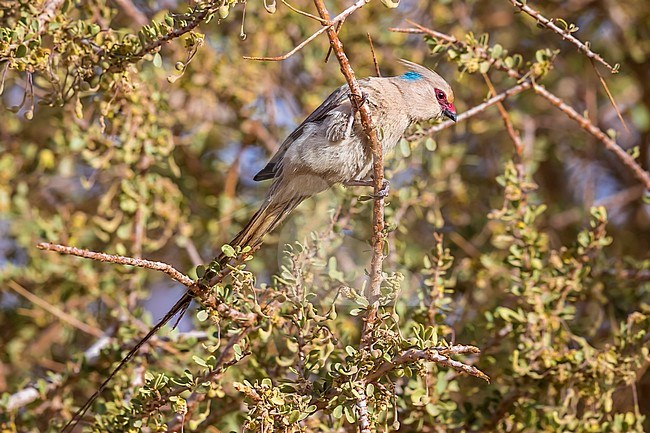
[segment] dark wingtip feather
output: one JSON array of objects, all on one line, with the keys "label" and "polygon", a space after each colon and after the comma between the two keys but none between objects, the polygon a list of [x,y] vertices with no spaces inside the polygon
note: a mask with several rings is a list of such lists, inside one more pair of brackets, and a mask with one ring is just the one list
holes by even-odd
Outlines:
[{"label": "dark wingtip feather", "polygon": [[274,176],[273,175],[272,173],[266,173],[263,171],[258,172],[253,178],[254,181],[261,181],[270,179]]},{"label": "dark wingtip feather", "polygon": [[275,164],[267,164],[267,166],[265,167],[253,177],[254,182],[255,181],[261,181],[271,179],[275,177],[276,173]]}]

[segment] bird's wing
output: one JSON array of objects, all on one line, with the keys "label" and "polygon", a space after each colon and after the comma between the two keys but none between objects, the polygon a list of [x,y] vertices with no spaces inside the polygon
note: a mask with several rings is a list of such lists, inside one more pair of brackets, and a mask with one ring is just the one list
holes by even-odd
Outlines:
[{"label": "bird's wing", "polygon": [[254,180],[258,181],[270,179],[274,178],[278,173],[281,165],[281,162],[287,150],[291,145],[295,141],[304,134],[306,125],[322,122],[333,110],[344,111],[349,110],[351,115],[351,104],[348,97],[349,91],[348,85],[343,85],[328,96],[323,103],[312,112],[285,140],[280,146],[276,153],[262,170],[254,176]]}]

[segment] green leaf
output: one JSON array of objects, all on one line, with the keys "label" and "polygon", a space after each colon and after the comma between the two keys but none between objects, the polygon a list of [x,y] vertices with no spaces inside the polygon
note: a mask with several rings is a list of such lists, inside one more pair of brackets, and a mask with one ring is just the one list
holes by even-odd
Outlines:
[{"label": "green leaf", "polygon": [[24,57],[27,53],[27,45],[26,47],[23,43],[16,48],[14,56],[15,55],[16,58],[20,58]]},{"label": "green leaf", "polygon": [[226,257],[232,258],[236,256],[236,252],[235,252],[234,248],[229,245],[226,244],[221,247],[221,249],[222,251]]},{"label": "green leaf", "polygon": [[195,355],[193,355],[192,358],[196,364],[202,367],[206,367],[205,368],[209,367],[207,363],[201,358]]}]

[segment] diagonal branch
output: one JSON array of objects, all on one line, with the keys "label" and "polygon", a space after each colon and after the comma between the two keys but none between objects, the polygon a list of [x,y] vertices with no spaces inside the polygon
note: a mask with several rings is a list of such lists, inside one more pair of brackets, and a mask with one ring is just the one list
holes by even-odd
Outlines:
[{"label": "diagonal branch", "polygon": [[[351,99],[354,107],[359,114],[363,128],[370,142],[370,147],[373,157],[373,172],[374,188],[372,253],[370,276],[370,283],[367,290],[366,296],[370,304],[366,313],[361,338],[361,348],[367,347],[371,344],[372,332],[375,327],[378,317],[378,301],[380,293],[382,279],[383,251],[385,240],[384,225],[384,201],[380,194],[384,180],[383,150],[373,123],[368,105],[363,100],[361,89],[356,79],[355,74],[344,51],[343,46],[334,27],[328,25],[327,32],[331,47],[339,63],[341,71],[345,77],[351,92]],[[359,395],[357,402],[359,414],[359,428],[362,433],[370,433],[371,429],[366,396],[363,390]],[[313,0],[321,18],[329,20],[329,14],[324,5],[323,0]],[[364,5],[367,0],[362,0]]]},{"label": "diagonal branch", "polygon": [[[532,84],[528,81],[524,81],[521,85],[526,84],[528,89],[532,85],[536,93],[542,96],[563,112],[571,119],[577,122],[579,126],[604,144],[605,148],[614,153],[621,163],[630,169],[636,178],[650,191],[650,174],[641,167],[618,143],[576,110],[544,87],[536,83]],[[435,38],[441,39],[449,43],[453,43],[458,47],[468,49],[467,44],[456,39],[451,36],[418,26],[418,29],[408,29],[408,33],[419,33],[428,34]],[[507,73],[510,77],[515,78],[520,80],[525,78],[517,71],[502,64],[499,69]],[[432,133],[450,126],[453,122],[445,122],[427,130],[427,133]],[[491,61],[488,53],[484,50],[481,50],[476,53],[482,59]],[[395,31],[400,31],[403,29],[392,29]],[[460,115],[457,120],[462,120]]]},{"label": "diagonal branch", "polygon": [[101,337],[105,334],[99,329],[89,325],[81,321],[46,301],[35,295],[11,279],[8,283],[9,288],[13,290],[25,298],[32,303],[50,313],[62,321],[90,335],[97,337]]},{"label": "diagonal branch", "polygon": [[113,0],[119,7],[123,11],[125,15],[129,16],[138,26],[143,26],[149,23],[149,20],[145,14],[134,4],[132,0]]},{"label": "diagonal branch", "polygon": [[644,184],[646,189],[650,191],[650,174],[639,165],[632,156],[619,146],[617,142],[611,138],[585,117],[578,113],[574,108],[562,101],[559,97],[548,91],[545,87],[535,83],[534,88],[535,92],[543,97],[573,120],[577,122],[581,128],[588,132],[604,144],[605,148],[614,153],[621,162],[632,171],[635,176],[639,180]]},{"label": "diagonal branch", "polygon": [[372,372],[365,378],[365,383],[371,383],[381,378],[391,371],[402,365],[416,362],[421,360],[434,362],[440,365],[451,368],[482,379],[490,383],[490,378],[480,370],[475,367],[453,359],[449,356],[455,354],[477,354],[481,352],[477,347],[465,345],[455,345],[447,348],[409,349],[390,360],[385,362]]},{"label": "diagonal branch", "polygon": [[[520,137],[518,133],[515,129],[508,113],[504,106],[502,101],[500,101],[496,104],[505,126],[508,133],[511,138],[515,147],[517,161],[520,165],[523,152],[523,145]],[[484,79],[492,95],[497,96],[497,93],[489,77],[486,73],[482,73]]]},{"label": "diagonal branch", "polygon": [[[531,88],[533,84],[529,81],[525,81],[508,89],[480,104],[475,106],[468,110],[458,115],[457,122],[463,121],[483,112],[488,108],[505,100],[506,98],[511,97]],[[413,140],[423,136],[428,136],[453,126],[455,122],[448,120],[423,130],[416,132],[406,137],[407,140]]]},{"label": "diagonal branch", "polygon": [[38,26],[38,35],[43,34],[47,30],[46,26],[55,16],[58,10],[62,7],[66,0],[47,0],[43,5],[43,9],[41,13],[36,17],[36,21]]},{"label": "diagonal branch", "polygon": [[527,5],[525,1],[515,0],[509,0],[513,5],[532,17],[542,26],[550,29],[559,35],[564,39],[572,43],[589,58],[594,60],[600,63],[609,69],[613,73],[617,73],[618,71],[617,67],[612,66],[599,55],[591,50],[588,45],[575,38],[571,33],[558,27],[552,20],[545,17],[539,13],[539,12]]},{"label": "diagonal branch", "polygon": [[174,268],[169,264],[147,260],[103,253],[95,252],[78,248],[56,244],[48,243],[39,243],[36,247],[42,250],[53,251],[63,254],[71,255],[99,261],[144,268],[160,271],[168,275],[176,281],[188,287],[193,285],[194,281]]}]

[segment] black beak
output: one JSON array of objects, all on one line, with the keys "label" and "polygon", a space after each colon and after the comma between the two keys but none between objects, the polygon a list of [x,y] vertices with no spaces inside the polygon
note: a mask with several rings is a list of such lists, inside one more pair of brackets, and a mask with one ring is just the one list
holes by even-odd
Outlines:
[{"label": "black beak", "polygon": [[457,114],[453,111],[447,108],[442,111],[443,115],[455,122],[457,121]]}]

